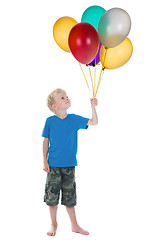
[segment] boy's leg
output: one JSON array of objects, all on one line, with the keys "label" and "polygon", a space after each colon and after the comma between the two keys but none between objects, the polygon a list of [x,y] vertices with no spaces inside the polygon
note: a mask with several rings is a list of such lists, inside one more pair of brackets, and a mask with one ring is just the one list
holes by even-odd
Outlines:
[{"label": "boy's leg", "polygon": [[66,207],[68,213],[71,221],[72,227],[72,231],[78,233],[85,235],[89,235],[89,232],[85,230],[84,230],[78,225],[76,217],[75,208],[76,207]]},{"label": "boy's leg", "polygon": [[76,191],[75,174],[75,167],[66,167],[68,168],[64,168],[60,169],[62,170],[62,205],[65,205],[71,221],[72,227],[72,231],[75,232],[85,235],[88,235],[89,233],[81,228],[78,224],[76,219],[76,215],[74,206],[76,205]]},{"label": "boy's leg", "polygon": [[49,206],[51,221],[52,225],[57,225],[57,219],[56,221],[57,211],[58,205],[54,206]]},{"label": "boy's leg", "polygon": [[50,171],[51,172],[47,173],[47,177],[46,181],[45,190],[44,202],[49,206],[50,215],[52,224],[51,223],[51,228],[48,232],[47,235],[51,236],[55,236],[57,227],[56,214],[57,216],[57,209],[59,200],[61,184],[61,176],[60,169],[58,168],[50,167]]},{"label": "boy's leg", "polygon": [[50,215],[51,219],[51,224],[52,222],[50,230],[48,231],[47,235],[51,236],[55,236],[56,234],[57,226],[57,222],[56,218],[57,214],[57,209],[58,205],[54,206],[49,206]]}]

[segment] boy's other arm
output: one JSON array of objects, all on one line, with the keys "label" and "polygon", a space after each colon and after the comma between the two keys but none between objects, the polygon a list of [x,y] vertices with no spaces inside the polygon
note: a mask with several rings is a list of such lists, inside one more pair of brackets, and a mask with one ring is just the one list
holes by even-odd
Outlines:
[{"label": "boy's other arm", "polygon": [[48,138],[44,138],[43,143],[43,163],[44,165],[43,170],[47,172],[50,172],[50,169],[47,158],[49,145],[49,139]]},{"label": "boy's other arm", "polygon": [[96,110],[95,106],[96,107],[98,103],[96,98],[92,98],[94,99],[90,99],[91,103],[92,111],[92,118],[88,121],[87,125],[97,125],[98,123],[98,119]]}]

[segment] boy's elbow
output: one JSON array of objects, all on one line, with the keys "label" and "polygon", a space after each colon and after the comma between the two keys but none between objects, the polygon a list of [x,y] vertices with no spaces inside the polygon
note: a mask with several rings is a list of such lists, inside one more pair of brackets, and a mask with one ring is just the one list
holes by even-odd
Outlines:
[{"label": "boy's elbow", "polygon": [[49,139],[44,137],[43,142],[43,144],[48,145],[49,145]]},{"label": "boy's elbow", "polygon": [[94,121],[93,120],[93,125],[97,125],[98,124],[98,120]]},{"label": "boy's elbow", "polygon": [[88,125],[97,125],[98,123],[98,121],[93,121],[91,118],[88,123]]}]

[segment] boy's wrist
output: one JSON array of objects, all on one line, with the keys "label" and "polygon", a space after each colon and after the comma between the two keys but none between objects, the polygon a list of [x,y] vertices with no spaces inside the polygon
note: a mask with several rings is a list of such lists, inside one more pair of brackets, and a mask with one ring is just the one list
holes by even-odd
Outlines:
[{"label": "boy's wrist", "polygon": [[43,158],[43,162],[45,163],[48,162],[47,158]]},{"label": "boy's wrist", "polygon": [[91,105],[92,109],[93,108],[97,107],[95,105]]}]

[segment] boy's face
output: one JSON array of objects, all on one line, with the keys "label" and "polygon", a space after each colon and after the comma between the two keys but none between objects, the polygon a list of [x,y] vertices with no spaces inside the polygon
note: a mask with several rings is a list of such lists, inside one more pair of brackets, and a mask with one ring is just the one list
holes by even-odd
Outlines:
[{"label": "boy's face", "polygon": [[56,95],[56,103],[52,105],[53,109],[56,111],[62,110],[66,111],[71,105],[71,101],[70,100],[66,94],[66,92],[62,92]]}]

